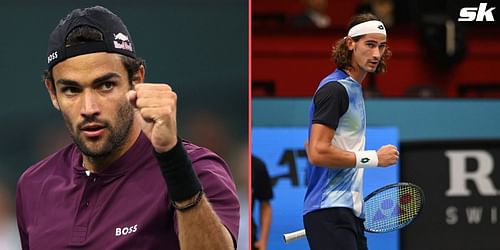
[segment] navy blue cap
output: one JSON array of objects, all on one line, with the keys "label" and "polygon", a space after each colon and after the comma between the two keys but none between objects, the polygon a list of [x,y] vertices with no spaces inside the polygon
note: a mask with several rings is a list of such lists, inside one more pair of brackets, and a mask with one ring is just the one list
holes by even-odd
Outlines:
[{"label": "navy blue cap", "polygon": [[[48,70],[58,63],[66,59],[80,55],[98,52],[106,52],[117,53],[136,58],[131,37],[125,25],[119,17],[107,9],[101,6],[95,6],[93,7],[73,10],[64,18],[59,23],[49,36],[47,54]],[[82,26],[89,26],[98,30],[103,34],[103,41],[95,41],[87,42],[66,47],[65,42],[68,34],[76,28]]]}]

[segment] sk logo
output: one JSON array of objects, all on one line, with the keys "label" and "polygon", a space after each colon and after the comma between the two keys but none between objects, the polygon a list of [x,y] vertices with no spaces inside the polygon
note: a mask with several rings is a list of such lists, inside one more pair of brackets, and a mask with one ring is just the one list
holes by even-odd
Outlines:
[{"label": "sk logo", "polygon": [[495,19],[493,15],[493,10],[497,9],[495,8],[497,7],[492,7],[488,9],[486,9],[488,3],[481,3],[480,2],[479,7],[465,7],[460,10],[460,18],[458,18],[458,21],[474,21],[481,22],[485,20],[491,22],[495,21]]}]

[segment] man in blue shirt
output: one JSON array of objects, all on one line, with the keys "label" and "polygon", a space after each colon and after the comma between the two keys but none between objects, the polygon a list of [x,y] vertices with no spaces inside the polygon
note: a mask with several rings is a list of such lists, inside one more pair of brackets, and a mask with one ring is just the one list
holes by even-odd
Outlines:
[{"label": "man in blue shirt", "polygon": [[383,23],[372,14],[360,14],[351,20],[347,36],[338,41],[333,51],[333,57],[337,66],[335,71],[322,80],[313,98],[310,110],[310,120],[309,135],[306,147],[310,164],[307,169],[306,177],[308,185],[304,203],[304,223],[310,248],[314,250],[327,249],[358,250],[367,248],[363,224],[364,219],[362,185],[364,167],[384,167],[396,164],[400,154],[394,145],[386,145],[377,150],[365,151],[366,116],[361,84],[367,74],[384,72],[386,68],[385,60],[391,55],[386,45],[387,35]]}]

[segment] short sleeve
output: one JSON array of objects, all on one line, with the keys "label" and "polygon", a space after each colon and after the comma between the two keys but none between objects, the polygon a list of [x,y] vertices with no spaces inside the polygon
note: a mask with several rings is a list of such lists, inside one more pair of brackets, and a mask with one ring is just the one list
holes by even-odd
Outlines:
[{"label": "short sleeve", "polygon": [[337,82],[329,82],[320,88],[316,93],[313,99],[314,105],[314,111],[312,121],[313,124],[322,124],[334,129],[338,128],[339,121],[342,115],[347,111],[349,104],[349,100],[347,92],[344,86]]},{"label": "short sleeve", "polygon": [[29,249],[29,245],[28,242],[29,242],[28,235],[25,224],[24,220],[24,216],[25,214],[23,208],[23,202],[21,190],[20,185],[21,187],[20,181],[17,186],[16,199],[16,215],[18,228],[21,242],[22,249]]},{"label": "short sleeve", "polygon": [[229,171],[229,168],[223,159],[217,155],[203,148],[199,148],[189,153],[189,155],[194,169],[203,187],[203,190],[214,211],[220,219],[223,225],[229,230],[235,241],[238,239],[239,225],[239,216],[240,206],[235,184]]}]

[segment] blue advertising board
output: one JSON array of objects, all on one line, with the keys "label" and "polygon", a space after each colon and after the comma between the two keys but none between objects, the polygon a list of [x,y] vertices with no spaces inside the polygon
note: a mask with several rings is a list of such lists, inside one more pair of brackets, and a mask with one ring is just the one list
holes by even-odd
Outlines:
[{"label": "blue advertising board", "polygon": [[[304,250],[309,248],[305,238],[284,245],[282,234],[303,229],[302,214],[304,194],[306,190],[305,177],[305,169],[307,160],[304,148],[304,143],[307,137],[307,127],[252,127],[252,154],[260,159],[265,163],[273,183],[274,198],[271,202],[273,210],[273,215],[269,238],[268,249]],[[364,183],[364,192],[365,196],[379,187],[399,181],[399,164],[388,168],[366,169]],[[392,144],[398,146],[399,142],[398,128],[392,127],[368,127],[366,137],[366,149],[377,149],[384,144]],[[399,231],[381,234],[366,233],[369,249],[374,250],[399,250]],[[258,204],[253,213],[254,218],[258,218]]]}]

